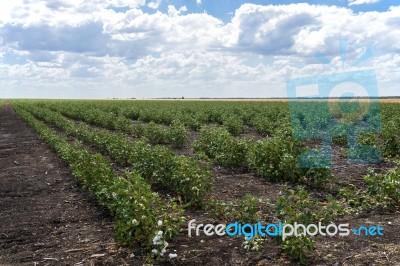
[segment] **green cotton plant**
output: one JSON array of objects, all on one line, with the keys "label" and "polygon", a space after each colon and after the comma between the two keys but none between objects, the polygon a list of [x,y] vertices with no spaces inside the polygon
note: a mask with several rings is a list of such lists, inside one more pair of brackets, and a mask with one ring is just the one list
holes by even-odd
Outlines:
[{"label": "green cotton plant", "polygon": [[235,136],[243,132],[244,128],[243,120],[239,117],[235,115],[231,115],[223,118],[223,127],[230,133]]},{"label": "green cotton plant", "polygon": [[189,137],[184,125],[179,121],[173,121],[172,125],[167,129],[166,138],[168,142],[169,143],[175,148],[181,148],[185,146],[188,142],[189,141]]},{"label": "green cotton plant", "polygon": [[151,248],[151,240],[158,229],[157,225],[158,221],[166,221],[164,224],[164,231],[168,233],[168,237],[172,237],[178,233],[180,223],[183,221],[182,215],[183,209],[178,207],[173,201],[164,201],[151,190],[151,186],[141,177],[136,173],[126,173],[124,177],[116,177],[107,161],[98,154],[92,155],[85,151],[78,154],[76,163],[71,166],[74,174],[79,177],[84,176],[87,188],[95,195],[100,205],[106,206],[116,218],[115,228],[116,232],[116,238],[121,244],[128,245],[132,245],[138,243],[147,248]]},{"label": "green cotton plant", "polygon": [[257,235],[258,236],[253,237],[253,239],[249,240],[245,240],[242,244],[242,246],[245,250],[250,251],[259,251],[263,247],[265,239],[261,236]]},{"label": "green cotton plant", "polygon": [[299,145],[299,143],[287,137],[273,137],[260,140],[249,147],[247,154],[247,163],[250,168],[263,177],[276,181],[282,181],[299,182],[310,181],[317,184],[321,184],[330,179],[332,175],[330,169],[326,168],[301,168],[299,164],[299,156],[306,150]]},{"label": "green cotton plant", "polygon": [[367,192],[376,199],[377,204],[380,204],[384,206],[391,207],[395,207],[400,208],[400,165],[395,168],[390,170],[386,173],[380,174],[371,172],[371,173],[364,177],[364,179],[368,185]]},{"label": "green cotton plant", "polygon": [[164,200],[151,190],[151,186],[138,174],[133,172],[127,173],[122,177],[116,176],[111,165],[106,158],[99,154],[93,154],[83,149],[77,144],[69,144],[67,140],[53,131],[37,120],[28,112],[16,105],[15,108],[21,117],[32,126],[42,139],[49,144],[70,167],[73,174],[79,182],[95,196],[99,204],[106,207],[115,217],[115,222],[116,238],[121,244],[126,245],[139,244],[149,250],[153,247],[153,238],[162,230],[163,236],[166,240],[171,238],[179,233],[179,229],[181,224],[184,220],[182,207],[178,205],[174,199]]},{"label": "green cotton plant", "polygon": [[212,198],[208,200],[205,206],[206,209],[209,210],[213,218],[217,219],[221,219],[228,222],[237,221],[241,223],[255,223],[263,219],[264,212],[269,210],[269,202],[268,202],[261,198],[256,197],[250,194],[246,194],[243,198],[233,201],[226,202],[218,199]]},{"label": "green cotton plant", "polygon": [[208,166],[203,166],[199,164],[197,160],[183,156],[176,156],[168,149],[164,147],[157,147],[155,149],[143,143],[141,145],[141,149],[136,149],[137,153],[132,156],[132,166],[135,169],[145,177],[152,180],[166,189],[172,190],[186,202],[199,203],[203,201],[206,195],[211,188],[212,184],[212,176]]},{"label": "green cotton plant", "polygon": [[131,121],[127,119],[123,116],[117,116],[115,120],[114,121],[114,126],[115,130],[129,134],[133,133],[133,126]]},{"label": "green cotton plant", "polygon": [[293,259],[298,261],[303,265],[307,265],[309,258],[316,247],[315,242],[309,237],[303,236],[299,236],[301,237],[289,237],[285,239],[282,243],[282,251],[287,254]]},{"label": "green cotton plant", "polygon": [[133,128],[133,132],[135,135],[152,144],[171,144],[175,148],[182,148],[188,141],[188,134],[183,124],[178,121],[174,121],[171,126],[165,127],[158,125],[153,122],[151,122],[144,126],[141,124],[137,125]]},{"label": "green cotton plant", "polygon": [[201,204],[206,197],[208,192],[210,191],[213,183],[213,177],[209,168],[207,165],[203,166],[198,164],[197,160],[183,156],[175,156],[173,162],[173,168],[170,176],[166,182],[167,186],[171,187],[175,187],[177,192],[182,197],[185,202],[190,202],[196,204]]},{"label": "green cotton plant", "polygon": [[351,186],[345,187],[340,189],[339,193],[343,200],[352,208],[348,210],[350,211],[348,212],[355,212],[360,209],[371,209],[375,208],[378,204],[378,203],[375,197],[374,197],[366,191],[365,190],[361,190],[355,186],[353,185],[349,185]]},{"label": "green cotton plant", "polygon": [[57,104],[41,103],[40,106],[46,108],[56,111],[69,118],[79,120],[89,124],[97,126],[130,134],[133,132],[133,126],[131,121],[124,116],[118,114],[118,112],[108,112],[100,108],[94,107],[87,108],[87,106],[83,106],[78,104],[69,103]]},{"label": "green cotton plant", "polygon": [[[246,194],[243,198],[232,201],[227,202],[214,198],[210,198],[204,206],[207,211],[209,211],[213,218],[216,219],[222,220],[226,222],[231,222],[236,221],[240,223],[249,223],[253,224],[264,220],[266,215],[270,215],[269,211],[271,208],[271,204],[267,201],[261,198],[254,196],[250,194]],[[256,236],[251,240],[244,242],[242,246],[247,250],[253,250],[257,251],[261,249],[263,245],[265,238],[260,236]]]},{"label": "green cotton plant", "polygon": [[248,152],[247,160],[249,167],[262,176],[275,180],[296,182],[302,177],[300,169],[297,162],[297,157],[300,153],[300,149],[295,142],[290,140],[275,137],[273,138],[269,138],[258,141],[255,144],[251,146]]},{"label": "green cotton plant", "polygon": [[[275,206],[275,210],[280,221],[284,223],[291,224],[297,223],[306,225],[311,224],[315,224],[319,222],[323,223],[327,223],[333,220],[338,215],[346,213],[347,209],[342,204],[331,197],[327,197],[325,203],[311,196],[302,186],[299,186],[294,189],[289,189],[286,194],[278,198]],[[300,237],[292,236],[282,240],[281,238],[277,238],[280,242],[282,246],[282,250],[296,260],[303,264],[307,263],[308,259],[315,247],[313,240],[308,236],[302,236]]]},{"label": "green cotton plant", "polygon": [[400,119],[397,117],[391,119],[385,123],[384,122],[382,130],[381,134],[380,134],[383,140],[383,145],[382,149],[385,156],[394,158],[399,156],[400,154],[400,138],[399,129]]},{"label": "green cotton plant", "polygon": [[150,143],[155,144],[159,144],[166,143],[167,137],[166,131],[162,126],[158,125],[153,122],[149,122],[145,128],[145,131],[144,136],[148,139]]},{"label": "green cotton plant", "polygon": [[158,125],[153,122],[148,123],[150,124],[145,125],[141,123],[134,126],[132,130],[133,134],[137,137],[146,142],[153,144],[170,144],[174,148],[182,148],[187,144],[189,139],[188,134],[184,126],[184,124],[178,121],[174,121],[169,127],[165,127]]},{"label": "green cotton plant", "polygon": [[[113,191],[113,208],[116,210],[115,215],[117,222],[115,226],[116,232],[116,237],[122,244],[131,245],[135,243],[139,243],[148,248],[152,247],[152,240],[154,236],[160,229],[166,232],[165,237],[169,240],[179,232],[179,226],[183,221],[183,209],[178,207],[178,205],[172,201],[166,203],[152,191],[150,185],[145,182],[138,174],[132,172],[126,174],[126,177],[121,179],[109,188]],[[163,227],[158,226],[159,220],[163,223]]]},{"label": "green cotton plant", "polygon": [[339,214],[344,214],[346,210],[342,204],[329,196],[323,201],[310,195],[303,186],[298,186],[294,189],[289,189],[285,195],[281,196],[277,199],[276,208],[277,216],[282,220],[292,223],[296,222],[306,224],[318,222],[329,222]]},{"label": "green cotton plant", "polygon": [[201,128],[203,124],[202,122],[195,118],[191,116],[188,116],[184,118],[184,123],[191,129],[195,131],[199,131]]},{"label": "green cotton plant", "polygon": [[132,131],[135,136],[135,137],[140,138],[145,136],[145,126],[141,123],[136,123],[133,128],[133,131]]},{"label": "green cotton plant", "polygon": [[211,127],[203,127],[201,130],[199,135],[192,145],[196,153],[202,153],[210,158],[215,160],[217,164],[222,166],[233,167],[242,167],[246,165],[246,156],[248,147],[251,140],[247,138],[240,140],[235,139],[227,130],[223,128]]},{"label": "green cotton plant", "polygon": [[276,132],[279,128],[281,125],[281,120],[278,120],[277,117],[273,117],[265,116],[261,114],[256,114],[256,115],[250,118],[249,125],[255,129],[258,133],[264,136],[273,136],[277,135]]},{"label": "green cotton plant", "polygon": [[[112,168],[104,157],[99,154],[91,154],[85,150],[76,150],[74,155],[74,159],[69,161],[70,167],[73,173],[83,184],[85,188],[95,193],[100,190],[99,188],[103,186],[108,186],[112,179],[116,178]],[[107,206],[109,203],[109,198],[105,197],[99,197],[98,200],[100,205]]]},{"label": "green cotton plant", "polygon": [[174,155],[172,151],[165,147],[161,146],[152,147],[152,146],[148,144],[141,141],[137,141],[131,146],[131,150],[129,156],[129,165],[147,179],[151,180],[165,182],[161,179],[168,177],[171,172],[173,168],[173,161]]},{"label": "green cotton plant", "polygon": [[[313,203],[316,203],[303,188],[299,187],[296,191],[290,190],[288,195],[282,196],[277,199],[276,210],[278,218],[285,223],[294,224],[295,222],[303,224],[309,224],[318,220],[317,212],[313,211],[316,209]],[[291,256],[294,260],[298,260],[301,264],[305,264],[311,254],[315,249],[315,245],[312,239],[308,236],[300,236],[302,237],[291,236],[283,240],[279,237],[278,240],[282,247],[282,251]]]},{"label": "green cotton plant", "polygon": [[[76,125],[70,122],[59,114],[47,109],[33,107],[28,110],[41,119],[66,131],[68,135],[74,136],[85,142],[95,146],[102,152],[108,155],[121,165],[126,166],[130,166],[142,176],[146,179],[150,180],[163,188],[171,190],[175,196],[179,196],[187,202],[198,203],[205,199],[204,197],[211,187],[212,179],[209,171],[207,167],[203,166],[194,159],[183,159],[173,153],[171,149],[163,146],[153,146],[142,141],[131,141],[128,137],[121,133],[98,129],[95,129],[85,124]],[[197,184],[193,187],[198,191],[196,193],[185,184],[190,183]],[[188,167],[186,171],[182,169],[181,164]],[[177,182],[175,181],[181,178],[186,181]],[[189,171],[196,173],[191,175]]]}]

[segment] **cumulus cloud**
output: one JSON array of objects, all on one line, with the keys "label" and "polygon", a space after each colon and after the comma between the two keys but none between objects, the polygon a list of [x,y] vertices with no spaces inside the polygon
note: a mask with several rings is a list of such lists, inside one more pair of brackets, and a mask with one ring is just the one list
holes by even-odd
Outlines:
[{"label": "cumulus cloud", "polygon": [[398,51],[398,44],[400,40],[399,27],[393,26],[398,24],[399,8],[392,8],[386,12],[368,12],[356,14],[349,9],[332,6],[320,6],[305,4],[295,4],[284,6],[261,6],[249,4],[244,4],[236,12],[229,27],[231,34],[231,39],[227,41],[232,47],[263,54],[295,54],[301,56],[312,56],[319,52],[327,54],[338,54],[337,44],[340,39],[347,39],[349,52],[364,46],[369,46],[392,52]]},{"label": "cumulus cloud", "polygon": [[282,7],[271,6],[265,7],[255,5],[245,4],[237,10],[232,21],[233,28],[237,39],[235,44],[239,48],[247,50],[250,49],[256,52],[269,54],[282,53],[287,53],[293,47],[295,40],[295,36],[299,33],[301,29],[308,28],[317,23],[316,18],[312,16],[312,13],[304,11],[296,6]]},{"label": "cumulus cloud", "polygon": [[349,7],[350,6],[355,5],[370,4],[379,2],[381,0],[348,0]]},{"label": "cumulus cloud", "polygon": [[147,4],[148,7],[154,9],[158,9],[161,3],[161,0],[158,0],[150,2]]},{"label": "cumulus cloud", "polygon": [[100,3],[91,9],[88,2],[73,0],[63,1],[64,8],[58,6],[56,11],[52,10],[52,5],[45,1],[29,1],[18,11],[20,15],[15,15],[8,19],[3,19],[0,29],[3,44],[15,43],[19,50],[61,50],[104,55],[108,54],[135,58],[172,49],[179,51],[198,49],[218,49],[267,55],[294,55],[308,57],[320,52],[331,54],[337,53],[336,45],[340,39],[347,38],[350,52],[362,46],[370,46],[389,52],[398,52],[400,41],[400,8],[394,7],[386,12],[368,12],[355,14],[350,9],[331,6],[321,6],[305,4],[275,5],[262,6],[246,3],[236,10],[231,22],[225,24],[220,20],[208,14],[185,14],[187,7],[182,5],[179,9],[169,4],[167,14],[159,12],[148,14],[137,8],[131,8],[122,13],[106,8],[110,5],[121,6],[129,4],[134,6],[143,4],[143,1],[98,1]]},{"label": "cumulus cloud", "polygon": [[169,5],[168,8],[168,13],[169,15],[174,17],[178,16],[182,13],[187,11],[187,7],[185,6],[180,7],[178,10],[172,5]]},{"label": "cumulus cloud", "polygon": [[[348,8],[303,4],[279,5],[266,5],[244,4],[236,10],[231,21],[224,23],[219,19],[205,13],[189,13],[186,6],[176,7],[170,4],[165,14],[157,10],[150,14],[140,9],[146,4],[146,0],[105,0],[85,1],[81,0],[51,1],[16,0],[5,2],[0,11],[0,85],[16,88],[30,83],[43,84],[36,88],[44,88],[49,84],[59,81],[72,85],[88,83],[103,89],[105,95],[112,95],[112,91],[118,88],[120,95],[130,95],[133,87],[140,95],[146,95],[146,88],[158,88],[159,93],[168,85],[172,94],[174,89],[192,96],[210,96],[231,91],[227,96],[249,96],[245,89],[251,88],[254,96],[284,96],[285,79],[295,76],[310,75],[329,70],[329,66],[322,65],[314,56],[319,52],[325,54],[336,66],[341,62],[338,40],[347,39],[347,61],[352,62],[358,59],[366,47],[379,51],[378,56],[367,66],[374,67],[387,88],[394,88],[389,81],[399,74],[399,58],[395,56],[400,52],[400,7],[393,7],[384,12],[371,12],[355,13]],[[161,0],[147,2],[148,7],[155,9],[159,7]]]},{"label": "cumulus cloud", "polygon": [[85,53],[106,54],[106,37],[102,32],[102,24],[95,22],[90,22],[79,26],[60,26],[59,28],[55,28],[45,25],[24,27],[8,24],[0,29],[0,34],[3,36],[2,41],[5,43],[14,43],[16,49],[27,51],[66,51],[80,53]]},{"label": "cumulus cloud", "polygon": [[243,63],[243,59],[234,54],[214,52],[196,51],[197,52],[179,53],[171,53],[160,56],[161,57],[148,56],[139,60],[134,64],[130,66],[133,70],[129,72],[129,77],[133,79],[145,79],[149,80],[164,79],[175,79],[185,83],[189,83],[198,80],[206,81],[225,80],[245,80],[250,81],[255,79],[264,80],[267,76],[268,70],[264,65],[260,64],[255,67],[251,67]]},{"label": "cumulus cloud", "polygon": [[221,47],[221,43],[218,36],[222,35],[223,25],[221,21],[213,17],[206,14],[198,14],[178,15],[185,11],[187,7],[181,7],[178,10],[170,5],[168,14],[158,12],[152,15],[147,14],[140,10],[131,10],[118,17],[118,20],[104,24],[104,30],[112,37],[108,45],[110,53],[131,58],[136,58],[154,53],[159,53],[172,50],[177,51],[184,51],[196,49],[204,49],[212,47]]}]

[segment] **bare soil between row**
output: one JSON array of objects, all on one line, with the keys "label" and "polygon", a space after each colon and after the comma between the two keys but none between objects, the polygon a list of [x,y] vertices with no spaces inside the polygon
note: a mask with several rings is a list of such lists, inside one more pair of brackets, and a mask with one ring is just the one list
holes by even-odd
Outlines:
[{"label": "bare soil between row", "polygon": [[[0,174],[0,209],[3,222],[0,226],[0,265],[142,265],[139,248],[124,248],[115,243],[112,217],[99,207],[88,193],[82,191],[67,167],[57,157],[46,144],[42,143],[33,130],[24,123],[7,104],[0,112],[0,166],[3,170]],[[383,211],[375,211],[370,213],[361,213],[344,218],[337,222],[349,223],[353,226],[380,224],[385,228],[385,237],[316,237],[317,249],[309,265],[400,265],[400,214]],[[178,259],[159,261],[159,265],[296,265],[286,256],[282,254],[276,240],[269,237],[261,251],[255,252],[246,252],[241,246],[244,237],[187,237],[187,224],[182,226],[182,232],[170,243],[169,250],[177,252]],[[279,196],[283,185],[263,180],[252,173],[221,168],[214,164],[213,169],[215,180],[212,194],[223,200],[229,200],[241,197],[248,193],[274,200]],[[347,165],[338,147],[334,157],[333,171],[341,184],[354,184],[361,187],[364,185],[361,177],[368,171],[366,166]],[[209,214],[201,210],[187,210],[186,214],[187,220],[196,219],[198,223],[217,223]],[[385,163],[374,167],[379,171],[387,171],[392,165]],[[329,191],[316,191],[312,193],[324,195]]]},{"label": "bare soil between row", "polygon": [[56,154],[45,144],[41,142],[33,130],[24,123],[9,106],[5,105],[0,112],[0,175],[0,211],[1,215],[0,232],[0,265],[124,265],[134,263],[127,249],[121,248],[114,242],[113,222],[106,212],[97,206],[89,194],[82,191],[67,167],[58,159]]}]

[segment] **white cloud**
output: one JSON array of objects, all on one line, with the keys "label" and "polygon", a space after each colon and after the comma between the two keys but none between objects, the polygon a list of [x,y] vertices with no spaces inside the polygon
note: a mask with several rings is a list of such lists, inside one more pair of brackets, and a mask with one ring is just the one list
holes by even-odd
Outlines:
[{"label": "white cloud", "polygon": [[355,5],[370,4],[379,2],[381,0],[348,0],[348,5],[350,6]]},{"label": "white cloud", "polygon": [[[87,83],[87,95],[95,95],[95,89],[99,88],[99,95],[120,96],[167,96],[175,93],[199,97],[204,96],[285,96],[285,80],[290,77],[310,75],[337,70],[320,64],[314,57],[317,52],[325,53],[334,63],[341,63],[338,42],[342,38],[347,39],[348,63],[354,62],[366,46],[378,51],[376,57],[367,66],[376,68],[384,93],[394,93],[400,72],[399,58],[400,48],[400,7],[393,7],[385,12],[371,12],[355,13],[347,8],[302,4],[267,6],[245,4],[236,10],[231,21],[226,23],[208,14],[188,13],[186,5],[179,8],[169,5],[167,13],[157,11],[152,14],[146,13],[139,8],[147,3],[143,0],[131,1],[103,0],[85,1],[81,0],[51,1],[16,0],[5,3],[0,11],[0,87],[17,89],[30,84],[36,84],[30,93],[37,93],[40,88],[49,92],[55,83],[62,82],[64,87],[83,86]],[[161,1],[156,0],[147,4],[157,9]],[[118,13],[114,7],[124,7]]]},{"label": "white cloud", "polygon": [[338,41],[343,38],[347,40],[349,53],[354,52],[357,48],[369,46],[387,52],[398,52],[400,40],[400,7],[392,8],[386,12],[367,12],[355,14],[350,9],[331,6],[320,6],[305,4],[297,4],[274,6],[262,6],[250,4],[246,4],[237,9],[231,23],[226,26],[227,32],[225,42],[227,46],[238,49],[266,55],[291,54],[305,57],[314,56],[318,51],[328,54],[338,54]]},{"label": "white cloud", "polygon": [[264,79],[267,75],[267,68],[261,65],[255,67],[251,67],[243,63],[243,59],[234,54],[214,52],[197,51],[186,53],[171,53],[158,57],[148,56],[139,60],[134,64],[130,66],[132,70],[129,74],[130,78],[135,79],[139,78],[148,80],[163,79],[167,79],[178,80],[187,83],[196,80],[208,81],[229,79],[236,80],[246,80],[250,81],[256,78],[259,80]]},{"label": "white cloud", "polygon": [[158,9],[161,3],[161,0],[158,0],[150,2],[147,4],[148,7],[154,9]]},{"label": "white cloud", "polygon": [[[224,24],[216,18],[206,14],[184,14],[188,9],[185,5],[178,9],[170,4],[167,14],[159,12],[148,14],[137,8],[132,8],[121,14],[106,8],[105,0],[100,1],[101,5],[92,6],[93,4],[76,0],[63,1],[65,8],[58,7],[54,10],[43,2],[30,1],[19,10],[11,12],[22,14],[3,20],[0,29],[3,43],[14,43],[21,50],[53,50],[84,52],[101,55],[110,54],[135,58],[172,49],[181,50],[204,49],[224,49],[268,55],[294,54],[307,57],[319,52],[330,54],[337,54],[337,42],[342,38],[347,38],[350,52],[360,47],[369,46],[389,52],[398,52],[400,48],[400,8],[392,8],[386,12],[368,12],[355,14],[349,9],[332,6],[318,6],[306,4],[298,4],[274,6],[265,6],[246,4],[237,9],[231,23]],[[139,5],[144,1],[112,1],[112,5]],[[10,10],[9,4],[5,9]]]},{"label": "white cloud", "polygon": [[146,0],[102,0],[103,4],[106,3],[106,5],[109,5],[117,7],[129,7],[134,8],[136,7],[145,5]]},{"label": "white cloud", "polygon": [[168,14],[173,17],[179,16],[180,14],[185,12],[187,11],[187,7],[185,6],[180,7],[178,10],[172,5],[169,5],[168,8]]}]

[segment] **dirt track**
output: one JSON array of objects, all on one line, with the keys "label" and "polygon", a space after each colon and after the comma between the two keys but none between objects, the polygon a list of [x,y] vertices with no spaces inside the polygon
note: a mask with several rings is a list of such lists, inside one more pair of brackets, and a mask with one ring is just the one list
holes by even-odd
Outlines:
[{"label": "dirt track", "polygon": [[96,206],[94,202],[87,193],[82,192],[68,169],[47,146],[40,141],[34,131],[25,124],[7,104],[0,112],[0,177],[0,212],[1,216],[0,231],[0,265],[121,265],[133,263],[125,249],[118,249],[113,239],[113,228],[112,219]]}]

